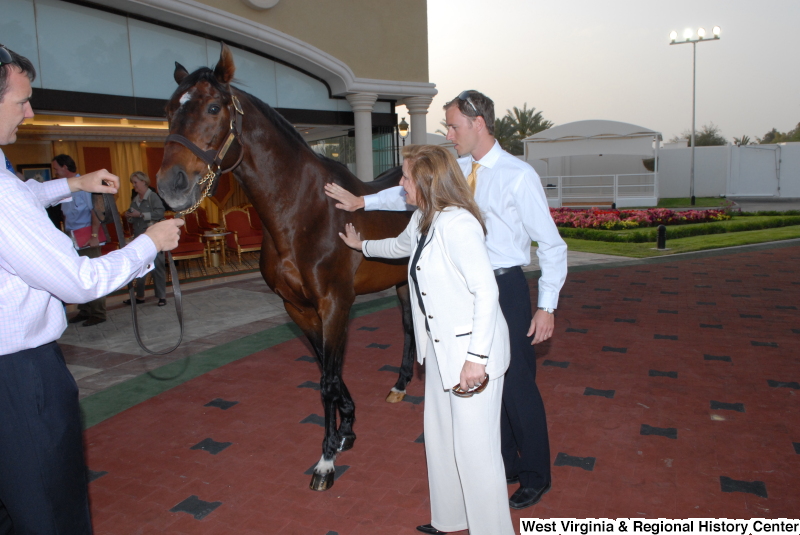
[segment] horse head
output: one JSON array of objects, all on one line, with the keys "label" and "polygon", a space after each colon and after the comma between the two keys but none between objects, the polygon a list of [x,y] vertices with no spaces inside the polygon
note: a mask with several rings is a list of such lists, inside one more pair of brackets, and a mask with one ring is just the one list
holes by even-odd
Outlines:
[{"label": "horse head", "polygon": [[214,69],[201,68],[190,74],[183,66],[176,62],[174,78],[179,86],[168,102],[166,109],[169,126],[169,134],[166,140],[162,164],[157,174],[158,192],[175,211],[187,210],[198,204],[205,194],[213,194],[216,188],[216,179],[220,173],[235,167],[241,159],[243,150],[239,140],[242,112],[238,99],[233,95],[230,84],[235,72],[233,57],[227,46],[222,44],[220,59]]}]

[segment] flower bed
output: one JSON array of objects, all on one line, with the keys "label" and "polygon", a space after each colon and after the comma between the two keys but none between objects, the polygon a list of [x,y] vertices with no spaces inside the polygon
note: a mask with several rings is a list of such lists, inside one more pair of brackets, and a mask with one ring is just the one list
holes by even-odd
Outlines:
[{"label": "flower bed", "polygon": [[701,223],[728,220],[731,216],[721,209],[676,211],[662,208],[657,208],[642,210],[612,210],[557,208],[550,208],[551,214],[557,226],[563,227],[612,230],[632,229],[662,225],[676,225],[692,223]]}]

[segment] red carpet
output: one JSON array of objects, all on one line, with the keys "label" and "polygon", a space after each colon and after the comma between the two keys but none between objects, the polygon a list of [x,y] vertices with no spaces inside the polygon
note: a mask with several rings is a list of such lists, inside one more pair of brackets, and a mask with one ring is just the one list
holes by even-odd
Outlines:
[{"label": "red carpet", "polygon": [[[561,295],[554,340],[538,347],[539,385],[547,407],[553,463],[553,489],[536,507],[512,514],[516,524],[519,517],[667,517],[796,517],[800,506],[800,383],[800,248],[792,247],[689,260],[571,273]],[[424,445],[415,442],[422,433],[422,403],[387,404],[383,400],[397,375],[379,368],[399,365],[402,345],[399,310],[391,309],[352,321],[344,378],[357,404],[355,448],[337,458],[339,478],[327,493],[309,491],[306,472],[320,458],[323,429],[317,424],[299,422],[323,412],[318,390],[298,385],[320,381],[316,364],[298,358],[311,354],[301,340],[294,340],[240,360],[177,387],[87,430],[88,463],[96,478],[90,485],[96,534],[168,533],[173,534],[413,534],[415,525],[429,522]],[[422,397],[423,383],[418,372],[409,388],[409,395]],[[238,403],[226,409],[205,405],[217,399]],[[181,502],[189,512],[169,512]]]}]

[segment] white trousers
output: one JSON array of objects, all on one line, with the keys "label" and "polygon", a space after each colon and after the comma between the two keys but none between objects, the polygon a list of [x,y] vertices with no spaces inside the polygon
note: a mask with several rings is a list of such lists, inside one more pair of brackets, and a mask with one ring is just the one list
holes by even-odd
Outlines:
[{"label": "white trousers", "polygon": [[432,342],[428,336],[426,359],[424,433],[429,482],[432,526],[442,531],[449,532],[469,529],[470,535],[514,535],[509,508],[507,487],[501,451],[500,420],[504,377],[492,378],[485,391],[470,398],[460,398],[443,389],[441,377]]}]

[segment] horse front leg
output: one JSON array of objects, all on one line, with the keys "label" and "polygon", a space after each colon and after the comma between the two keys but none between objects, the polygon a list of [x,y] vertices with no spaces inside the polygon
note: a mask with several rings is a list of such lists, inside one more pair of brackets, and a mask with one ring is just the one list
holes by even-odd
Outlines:
[{"label": "horse front leg", "polygon": [[[352,428],[355,417],[355,405],[342,379],[343,360],[346,338],[346,332],[352,300],[338,299],[331,299],[321,302],[317,311],[322,321],[322,376],[320,382],[320,390],[325,412],[325,436],[322,446],[322,457],[315,467],[310,486],[311,490],[323,491],[328,489],[333,485],[335,472],[334,460],[338,452],[352,448],[355,438]],[[341,422],[337,429],[337,410],[341,418]]]},{"label": "horse front leg", "polygon": [[416,357],[416,349],[410,295],[410,285],[406,282],[396,285],[396,291],[401,305],[404,336],[404,341],[403,356],[398,379],[395,385],[387,396],[386,401],[390,403],[396,403],[403,400],[406,394],[406,388],[413,376],[413,368]]}]

